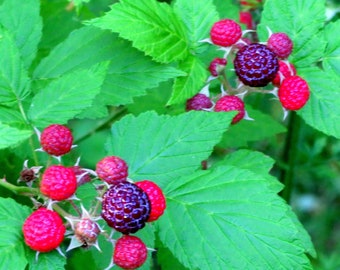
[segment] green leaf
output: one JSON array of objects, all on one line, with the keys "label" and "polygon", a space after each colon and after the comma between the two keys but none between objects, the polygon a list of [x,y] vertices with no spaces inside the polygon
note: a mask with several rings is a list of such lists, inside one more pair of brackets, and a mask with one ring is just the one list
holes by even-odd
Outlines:
[{"label": "green leaf", "polygon": [[2,123],[0,121],[0,149],[2,149],[15,146],[21,142],[29,138],[32,134],[32,130],[21,130]]},{"label": "green leaf", "polygon": [[[234,147],[241,147],[248,146],[248,143],[262,140],[271,138],[276,135],[282,133],[286,132],[286,127],[281,123],[277,121],[272,117],[257,110],[252,109],[250,106],[246,106],[246,109],[250,117],[254,119],[253,121],[245,120],[240,121],[237,125],[232,125],[228,131],[225,134],[219,146],[223,148]],[[240,133],[243,136],[239,136]]]},{"label": "green leaf", "polygon": [[218,14],[212,0],[177,0],[174,5],[174,11],[183,22],[185,26],[185,28],[188,38],[190,51],[194,54],[204,52],[209,44],[203,43],[199,41],[209,37],[209,31],[211,27],[218,19]]},{"label": "green leaf", "polygon": [[69,72],[82,68],[88,68],[97,63],[113,59],[115,55],[119,53],[119,44],[117,41],[117,37],[108,31],[102,30],[91,26],[87,26],[73,31],[65,40],[53,49],[48,56],[41,61],[34,72],[34,78],[56,78]]},{"label": "green leaf", "polygon": [[222,19],[229,18],[227,19],[232,19],[236,21],[240,20],[239,19],[239,13],[240,9],[239,5],[237,5],[236,1],[234,4],[233,1],[217,0],[213,0],[214,3],[218,12],[219,12],[219,18]]},{"label": "green leaf", "polygon": [[50,50],[66,39],[72,30],[79,28],[83,26],[82,21],[78,19],[74,19],[77,17],[76,10],[70,10],[66,5],[65,1],[43,1],[41,5],[41,15],[43,18],[43,35],[40,43],[39,44],[39,50],[40,56],[46,56]]},{"label": "green leaf", "polygon": [[16,44],[19,49],[21,56],[26,68],[29,67],[35,57],[39,41],[40,41],[42,33],[42,20],[39,14],[40,12],[40,1],[36,0],[27,0],[23,1],[19,0],[5,0],[0,7],[0,23],[13,34]]},{"label": "green leaf", "polygon": [[115,105],[124,105],[133,102],[133,97],[145,95],[147,89],[154,88],[160,83],[179,76],[185,76],[184,72],[169,65],[160,64],[155,62],[130,46],[125,40],[124,42],[120,42],[120,46],[116,49],[115,60],[111,64],[108,71],[108,74],[104,82],[102,94],[99,98],[106,101],[106,104]]},{"label": "green leaf", "polygon": [[0,103],[3,105],[8,105],[13,106],[13,104],[25,99],[25,97],[29,94],[30,90],[30,81],[28,77],[27,72],[24,68],[20,53],[14,40],[13,37],[7,30],[0,26],[0,51],[6,53],[2,53],[0,63]]},{"label": "green leaf", "polygon": [[323,66],[326,71],[334,71],[339,77],[340,71],[340,36],[334,34],[339,32],[340,30],[340,22],[339,20],[335,22],[327,24],[325,28],[325,37],[327,42],[327,46],[325,51],[325,55],[323,57],[323,63],[322,61]]},{"label": "green leaf", "polygon": [[262,13],[261,22],[258,28],[259,35],[261,41],[265,41],[268,37],[268,32],[266,27],[268,27],[274,32],[285,32],[292,40],[294,45],[292,54],[290,60],[298,67],[306,67],[322,58],[326,43],[323,35],[319,32],[321,28],[323,28],[325,20],[325,0],[302,0],[298,1],[292,0],[272,0],[265,2],[264,9]]},{"label": "green leaf", "polygon": [[66,257],[61,256],[56,250],[46,253],[39,253],[38,258],[38,260],[36,260],[36,252],[27,248],[27,253],[29,261],[29,270],[64,270],[65,268],[66,261]]},{"label": "green leaf", "polygon": [[157,248],[157,260],[160,265],[162,270],[174,270],[172,269],[181,270],[189,270],[181,264],[179,262],[176,258],[170,251],[169,249],[163,246],[161,246]]},{"label": "green leaf", "polygon": [[189,57],[180,63],[179,66],[180,69],[187,73],[187,76],[176,78],[173,87],[173,92],[171,97],[167,105],[171,105],[184,102],[189,98],[190,98],[199,92],[208,77],[208,72],[206,66],[197,57],[193,56],[189,56]]},{"label": "green leaf", "polygon": [[143,179],[151,179],[158,182],[162,187],[166,183],[186,174],[190,173],[200,167],[201,161],[205,160],[211,153],[214,146],[221,138],[222,133],[226,130],[235,113],[224,113],[216,114],[205,112],[192,111],[181,115],[171,117],[164,115],[160,116],[152,112],[148,112],[141,114],[137,117],[129,115],[114,124],[111,129],[111,135],[106,145],[108,153],[120,156],[129,164],[129,177],[134,180]]},{"label": "green leaf", "polygon": [[19,111],[4,107],[0,107],[0,115],[1,123],[11,125],[9,126],[19,128],[23,128],[27,127],[27,125],[20,112]]},{"label": "green leaf", "polygon": [[23,237],[22,232],[22,226],[24,221],[30,213],[28,208],[17,203],[13,199],[7,198],[0,198],[0,250],[1,254],[0,259],[0,268],[8,270],[24,270],[27,263],[25,253]]},{"label": "green leaf", "polygon": [[144,52],[155,60],[160,62],[167,63],[178,60],[184,59],[188,54],[188,47],[183,24],[177,17],[170,6],[165,3],[160,3],[154,0],[142,0],[138,1],[128,0],[123,0],[111,6],[112,10],[107,13],[102,17],[94,19],[88,23],[104,29],[108,29],[119,34],[123,38],[131,41],[134,47]]},{"label": "green leaf", "polygon": [[90,69],[84,69],[65,74],[61,77],[54,80],[44,89],[34,96],[28,115],[31,121],[38,127],[43,127],[52,123],[57,123],[64,124],[69,120],[91,106],[94,98],[99,92],[106,73],[108,63],[103,63],[99,64]]},{"label": "green leaf", "polygon": [[328,135],[340,138],[340,92],[339,87],[340,81],[339,76],[332,72],[324,71],[316,67],[312,67],[299,70],[300,75],[308,82],[311,92],[310,98],[306,105],[302,109],[298,111],[298,114],[312,127]]},{"label": "green leaf", "polygon": [[213,165],[215,167],[222,164],[226,164],[240,168],[249,170],[255,173],[259,173],[264,175],[270,171],[274,164],[274,160],[268,156],[260,152],[257,152],[246,149],[242,149],[235,152],[233,152],[227,155],[219,162]]},{"label": "green leaf", "polygon": [[303,229],[301,224],[297,225],[290,217],[290,208],[276,193],[272,192],[272,184],[267,175],[232,166],[220,166],[212,170],[198,172],[172,181],[163,189],[167,199],[167,208],[159,223],[159,236],[164,245],[189,269],[260,269],[264,270],[279,269],[313,269],[305,253],[312,248],[311,242],[300,236],[300,228]]}]

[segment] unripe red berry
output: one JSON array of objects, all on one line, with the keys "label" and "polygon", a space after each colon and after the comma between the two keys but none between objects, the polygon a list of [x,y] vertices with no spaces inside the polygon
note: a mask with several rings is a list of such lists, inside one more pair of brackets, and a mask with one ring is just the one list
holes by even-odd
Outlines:
[{"label": "unripe red berry", "polygon": [[100,160],[96,165],[96,172],[99,178],[108,183],[109,184],[114,184],[126,181],[128,174],[128,166],[124,160],[119,157],[115,156],[107,156]]},{"label": "unripe red berry", "polygon": [[70,130],[66,127],[62,125],[56,124],[52,124],[43,130],[40,137],[40,142],[42,149],[50,155],[59,156],[63,155],[67,153],[71,150],[73,141],[73,136]]},{"label": "unripe red berry", "polygon": [[244,102],[238,97],[236,96],[232,96],[226,95],[217,100],[216,104],[215,105],[214,111],[218,112],[237,111],[238,111],[237,115],[233,118],[232,123],[233,124],[237,123],[238,122],[244,118],[245,114]]},{"label": "unripe red berry", "polygon": [[66,229],[60,216],[55,212],[42,207],[32,213],[25,221],[23,225],[23,232],[25,243],[32,249],[39,252],[48,252],[53,250],[57,248],[62,243]]},{"label": "unripe red berry", "polygon": [[299,110],[305,105],[309,98],[310,94],[310,92],[308,84],[305,80],[298,76],[291,76],[291,77],[284,79],[282,83],[279,88],[278,93],[279,99],[283,107],[288,110]]},{"label": "unripe red berry", "polygon": [[113,259],[114,264],[124,269],[135,269],[143,265],[147,258],[147,248],[141,239],[135,236],[125,235],[120,238],[116,242],[114,250]]},{"label": "unripe red berry", "polygon": [[139,187],[147,194],[151,204],[151,210],[150,215],[147,221],[147,222],[151,222],[156,220],[163,214],[166,207],[166,200],[162,190],[157,184],[149,180],[142,180],[144,181],[139,181],[135,183],[138,187]]},{"label": "unripe red berry", "polygon": [[284,59],[288,57],[291,53],[293,48],[293,43],[291,39],[290,39],[288,35],[282,32],[277,32],[279,33],[274,33],[270,36],[268,40],[267,45],[279,58]]},{"label": "unripe red berry", "polygon": [[215,22],[210,31],[210,37],[213,44],[220,46],[226,47],[230,46],[234,44],[241,38],[242,34],[242,30],[240,26],[234,20],[228,19],[224,19],[219,21]]},{"label": "unripe red berry", "polygon": [[249,29],[253,29],[253,19],[252,15],[250,11],[240,11],[239,16],[240,23],[245,24],[248,30]]},{"label": "unripe red berry", "polygon": [[52,165],[44,171],[40,185],[40,189],[41,193],[54,200],[60,201],[65,200],[71,197],[75,192],[77,188],[77,180],[74,171],[70,168],[65,167],[61,165]]}]

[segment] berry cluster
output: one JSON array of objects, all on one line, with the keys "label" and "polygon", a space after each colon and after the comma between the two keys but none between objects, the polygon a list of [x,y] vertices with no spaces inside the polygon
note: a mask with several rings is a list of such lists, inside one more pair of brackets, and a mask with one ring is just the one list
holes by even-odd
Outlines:
[{"label": "berry cluster", "polygon": [[[78,166],[79,160],[72,166],[63,166],[61,158],[70,152],[73,147],[73,136],[71,130],[65,126],[57,124],[52,124],[44,129],[41,133],[37,130],[41,148],[37,149],[58,160],[58,164],[48,164],[41,174],[42,166],[28,167],[28,161],[25,161],[19,180],[37,192],[31,194],[36,209],[26,219],[22,228],[25,243],[32,249],[37,251],[37,255],[41,252],[49,252],[56,249],[62,254],[60,246],[65,239],[66,228],[71,226],[72,232],[69,236],[71,240],[66,251],[79,247],[88,248],[93,246],[100,250],[97,237],[101,234],[114,245],[112,260],[109,268],[116,265],[124,269],[134,269],[142,265],[147,257],[147,248],[140,238],[130,235],[145,227],[146,223],[156,221],[163,214],[166,207],[165,197],[160,187],[151,180],[143,180],[135,182],[128,178],[128,165],[125,160],[117,156],[107,156],[97,162],[95,171]],[[100,183],[94,187],[98,193],[91,208],[86,210],[75,195],[78,187],[87,183],[92,183],[94,180]],[[109,226],[122,235],[115,240],[101,228],[98,223],[101,218]],[[68,201],[77,214],[77,216],[68,213],[63,207]]]},{"label": "berry cluster", "polygon": [[[186,102],[186,110],[200,110],[220,112],[231,111],[237,111],[237,115],[232,120],[232,124],[236,124],[243,119],[251,119],[248,115],[245,109],[244,99],[248,94],[255,93],[272,94],[277,98],[282,106],[285,116],[289,110],[300,110],[308,101],[310,94],[308,83],[298,75],[294,65],[287,60],[293,50],[293,42],[287,34],[282,32],[270,33],[267,41],[263,43],[255,42],[248,38],[243,37],[248,31],[243,32],[237,22],[229,19],[223,19],[214,23],[210,30],[210,38],[204,40],[216,46],[225,53],[223,58],[217,57],[210,62],[208,69],[211,75],[208,79],[206,84],[201,91]],[[218,78],[221,83],[221,93],[210,98],[211,94],[209,88],[211,81]],[[229,78],[236,78],[236,86],[233,88]],[[230,62],[233,66],[232,71],[226,71],[226,67]],[[262,1],[254,1],[253,4],[258,3]]]}]

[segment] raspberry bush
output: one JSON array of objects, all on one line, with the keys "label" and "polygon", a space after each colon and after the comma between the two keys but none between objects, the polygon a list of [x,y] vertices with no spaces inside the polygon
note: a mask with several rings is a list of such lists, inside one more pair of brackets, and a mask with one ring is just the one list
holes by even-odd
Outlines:
[{"label": "raspberry bush", "polygon": [[340,260],[337,228],[339,224],[339,187],[340,89],[340,37],[336,34],[340,29],[335,1],[256,0],[250,1],[186,0],[159,1],[153,0],[81,0],[73,1],[25,0],[1,0],[0,5],[0,152],[0,269],[16,270],[91,269],[236,269],[338,269]]}]

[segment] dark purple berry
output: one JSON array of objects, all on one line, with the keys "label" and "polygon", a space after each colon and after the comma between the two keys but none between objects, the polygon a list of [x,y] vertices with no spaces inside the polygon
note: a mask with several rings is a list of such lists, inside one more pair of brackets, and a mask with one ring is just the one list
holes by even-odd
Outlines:
[{"label": "dark purple berry", "polygon": [[200,93],[199,93],[187,100],[186,105],[186,111],[195,110],[199,110],[208,109],[212,107],[213,105],[212,101],[209,98],[209,97],[204,94]]},{"label": "dark purple berry", "polygon": [[112,186],[103,194],[102,209],[101,215],[108,225],[118,231],[124,234],[134,233],[145,226],[145,223],[149,218],[151,210],[151,204],[146,193],[143,190],[133,183],[127,182],[121,182]]},{"label": "dark purple berry", "polygon": [[253,87],[261,87],[265,86],[272,81],[275,77],[279,69],[279,64],[277,56],[274,52],[265,45],[256,43],[252,43],[251,45],[245,46],[238,51],[234,60],[235,71],[239,79],[246,85]]}]

